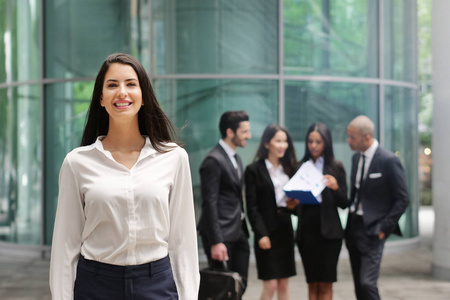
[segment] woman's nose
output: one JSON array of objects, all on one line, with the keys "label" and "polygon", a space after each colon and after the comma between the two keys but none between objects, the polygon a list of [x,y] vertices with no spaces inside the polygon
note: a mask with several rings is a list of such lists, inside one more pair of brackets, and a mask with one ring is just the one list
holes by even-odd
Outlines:
[{"label": "woman's nose", "polygon": [[127,93],[126,92],[124,88],[122,87],[121,87],[118,92],[118,97],[121,98],[125,98]]}]

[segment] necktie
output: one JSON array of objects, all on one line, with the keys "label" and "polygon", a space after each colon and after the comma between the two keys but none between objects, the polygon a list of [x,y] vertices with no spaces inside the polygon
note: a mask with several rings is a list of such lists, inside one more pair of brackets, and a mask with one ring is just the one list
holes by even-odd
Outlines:
[{"label": "necktie", "polygon": [[361,174],[359,182],[359,189],[361,189],[362,183],[364,178],[365,166],[365,155],[363,154],[361,154],[362,159],[362,163]]},{"label": "necktie", "polygon": [[241,179],[240,163],[239,158],[237,154],[234,155],[234,156],[236,160],[237,166],[236,171],[237,169],[238,178]]},{"label": "necktie", "polygon": [[362,162],[361,172],[360,174],[359,187],[357,190],[357,197],[355,205],[355,213],[356,211],[357,213],[360,202],[361,194],[361,189],[364,177],[365,167],[365,155],[363,154],[361,154]]}]

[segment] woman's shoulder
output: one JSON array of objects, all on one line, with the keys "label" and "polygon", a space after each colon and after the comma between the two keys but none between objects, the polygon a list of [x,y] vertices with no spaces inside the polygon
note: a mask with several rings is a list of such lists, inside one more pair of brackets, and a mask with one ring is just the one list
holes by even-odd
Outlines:
[{"label": "woman's shoulder", "polygon": [[88,165],[92,163],[92,159],[94,159],[94,155],[92,155],[92,151],[95,147],[92,146],[94,145],[87,145],[89,146],[84,146],[76,147],[66,154],[61,165],[61,168],[64,169],[68,167],[71,169],[78,169],[80,166],[88,164]]},{"label": "woman's shoulder", "polygon": [[183,158],[185,157],[187,158],[188,157],[188,153],[187,152],[184,148],[173,142],[162,142],[161,145],[162,153],[160,154]]},{"label": "woman's shoulder", "polygon": [[75,160],[79,157],[83,155],[84,153],[92,151],[95,147],[95,143],[90,145],[84,146],[80,146],[73,149],[69,152],[66,155],[66,159],[71,160]]},{"label": "woman's shoulder", "polygon": [[343,172],[345,175],[345,169],[342,162],[338,160],[335,159],[333,162],[332,166],[330,166],[333,171],[338,174],[342,174]]},{"label": "woman's shoulder", "polygon": [[334,159],[336,160],[334,160],[336,167],[340,168],[344,168],[343,165],[343,163],[339,160]]}]

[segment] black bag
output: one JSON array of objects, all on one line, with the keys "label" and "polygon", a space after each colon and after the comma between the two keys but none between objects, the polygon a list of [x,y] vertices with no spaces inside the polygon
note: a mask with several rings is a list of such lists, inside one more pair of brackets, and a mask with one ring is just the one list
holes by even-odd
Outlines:
[{"label": "black bag", "polygon": [[200,274],[201,278],[200,282],[199,295],[198,300],[241,300],[243,292],[243,282],[241,277],[239,273],[226,270],[226,263],[225,268],[221,270],[207,268],[200,270]]}]

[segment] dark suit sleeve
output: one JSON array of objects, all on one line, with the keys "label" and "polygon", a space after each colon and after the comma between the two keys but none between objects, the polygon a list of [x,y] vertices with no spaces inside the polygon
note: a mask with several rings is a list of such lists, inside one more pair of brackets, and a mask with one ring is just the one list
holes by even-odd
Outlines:
[{"label": "dark suit sleeve", "polygon": [[407,186],[403,168],[400,161],[398,157],[392,155],[386,162],[386,166],[387,170],[389,187],[392,194],[393,204],[391,209],[387,215],[381,220],[381,231],[390,234],[394,229],[397,225],[399,219],[409,205],[409,198]]},{"label": "dark suit sleeve", "polygon": [[258,210],[257,202],[258,198],[257,184],[260,179],[258,175],[256,170],[255,165],[250,165],[252,166],[247,167],[245,173],[245,188],[246,194],[247,212],[250,223],[255,234],[255,237],[257,241],[261,238],[270,235],[266,227],[262,217]]},{"label": "dark suit sleeve", "polygon": [[333,192],[334,197],[336,202],[336,205],[343,209],[347,208],[349,206],[349,202],[347,196],[346,174],[345,170],[342,164],[343,163],[337,162],[336,179],[339,186],[338,190],[334,191]]},{"label": "dark suit sleeve", "polygon": [[224,241],[219,222],[218,203],[221,175],[221,170],[216,160],[211,157],[206,157],[200,168],[201,189],[203,202],[202,205],[202,217],[206,219],[208,238],[212,245],[223,242]]}]

